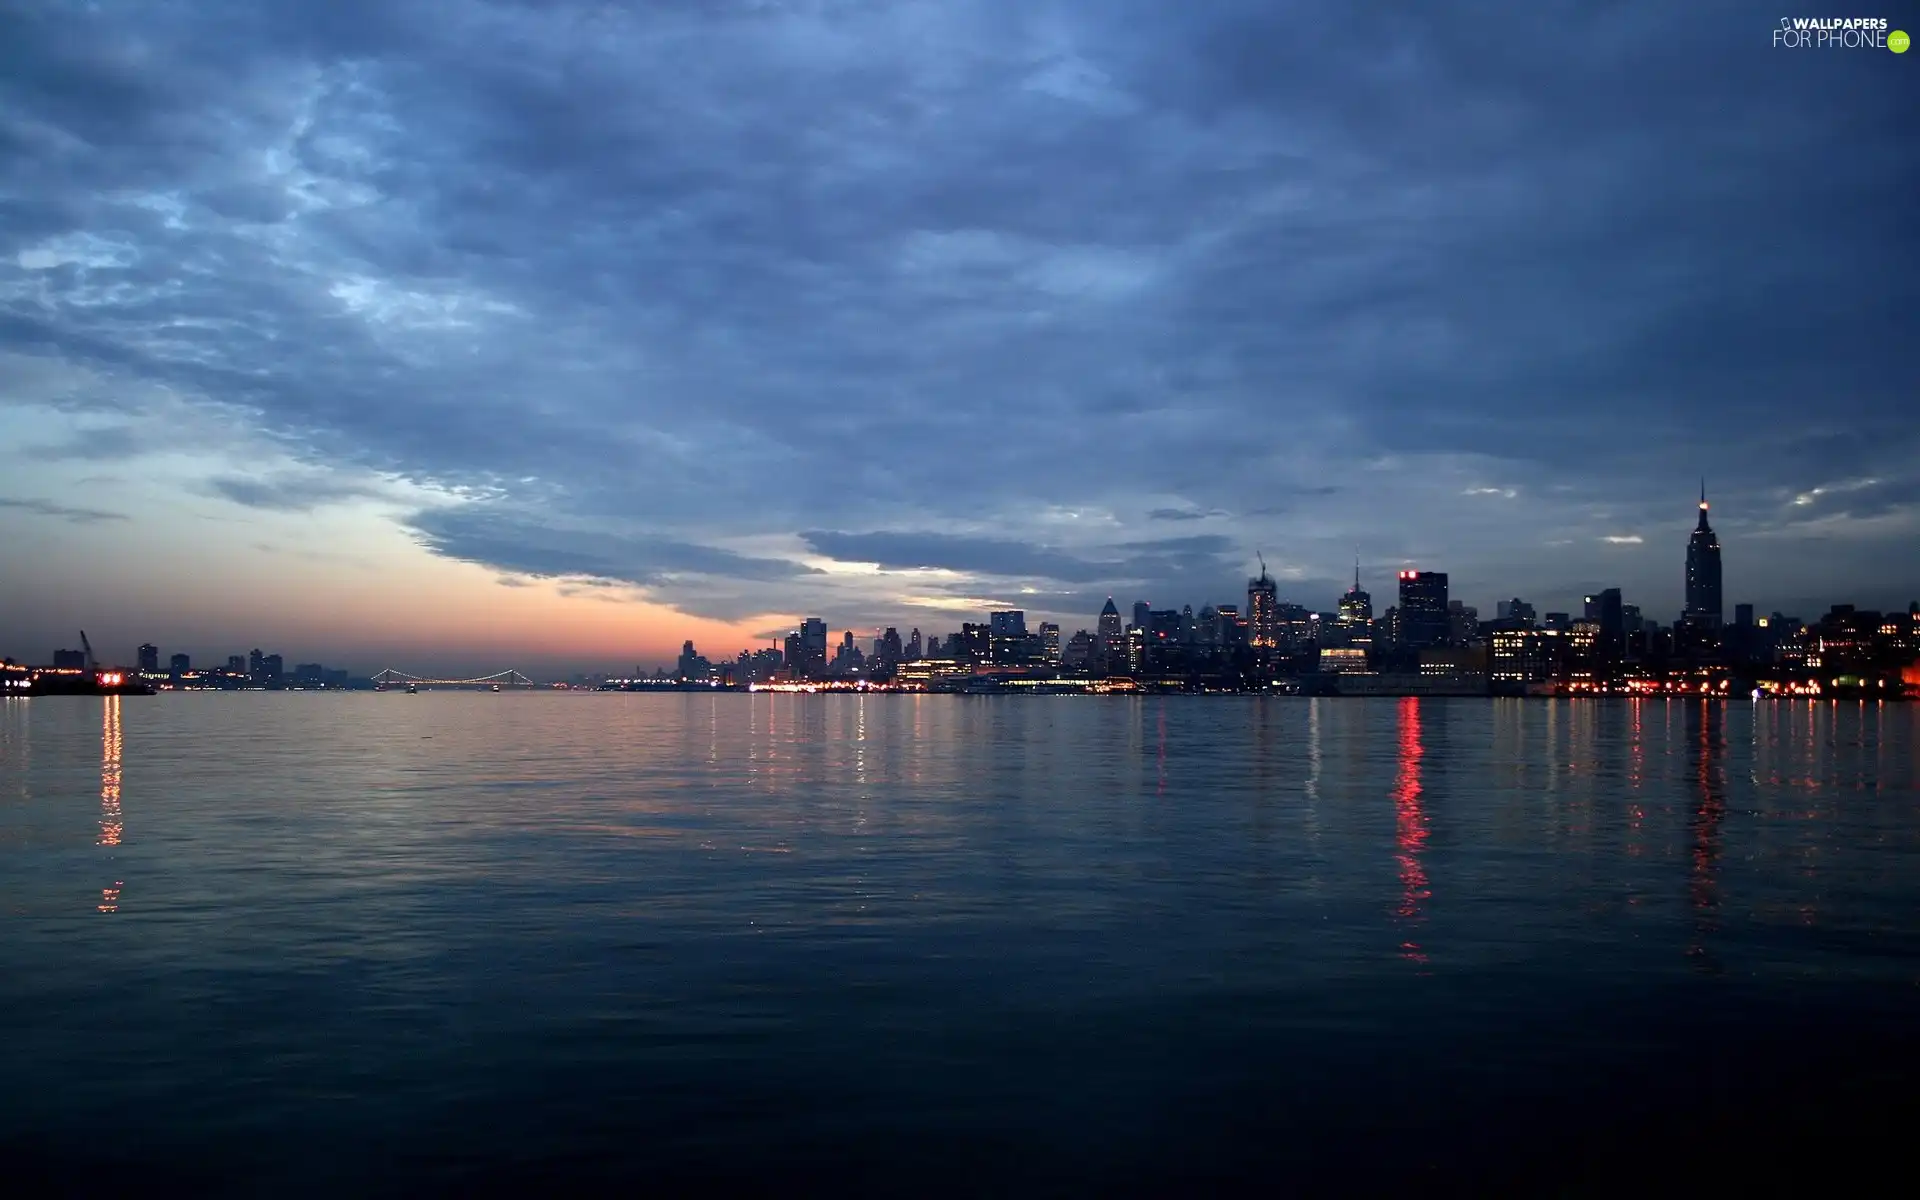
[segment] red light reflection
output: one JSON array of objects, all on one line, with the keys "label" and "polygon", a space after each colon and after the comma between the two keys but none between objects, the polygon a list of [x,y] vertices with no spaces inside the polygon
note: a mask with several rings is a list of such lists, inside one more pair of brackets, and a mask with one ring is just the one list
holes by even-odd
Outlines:
[{"label": "red light reflection", "polygon": [[[1397,916],[1411,927],[1422,921],[1421,904],[1431,896],[1428,879],[1419,857],[1429,834],[1420,800],[1422,792],[1420,767],[1423,754],[1419,700],[1415,697],[1403,697],[1399,703],[1398,774],[1393,793],[1396,811],[1398,860],[1403,893]],[[1401,945],[1402,956],[1413,961],[1425,962],[1428,958],[1410,935]]]}]

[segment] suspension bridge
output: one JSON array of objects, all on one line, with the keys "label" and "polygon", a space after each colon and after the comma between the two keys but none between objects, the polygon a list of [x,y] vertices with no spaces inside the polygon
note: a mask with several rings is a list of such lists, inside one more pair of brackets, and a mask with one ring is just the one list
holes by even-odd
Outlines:
[{"label": "suspension bridge", "polygon": [[530,678],[516,670],[508,670],[485,676],[465,679],[448,679],[423,677],[388,667],[371,677],[381,687],[414,685],[436,687],[471,687],[530,688],[536,686]]}]

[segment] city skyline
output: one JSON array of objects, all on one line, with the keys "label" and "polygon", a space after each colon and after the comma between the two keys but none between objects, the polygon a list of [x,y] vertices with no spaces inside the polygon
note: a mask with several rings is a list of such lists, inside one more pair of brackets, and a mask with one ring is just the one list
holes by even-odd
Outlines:
[{"label": "city skyline", "polygon": [[[1485,607],[1453,593],[1448,572],[1403,568],[1396,572],[1398,605],[1388,601],[1376,616],[1357,555],[1351,584],[1332,607],[1302,605],[1270,576],[1263,555],[1256,555],[1260,570],[1232,600],[1202,600],[1201,623],[1227,616],[1241,645],[1257,654],[1281,653],[1300,640],[1288,621],[1305,621],[1316,632],[1307,639],[1327,646],[1414,650],[1483,643],[1488,630],[1509,626],[1569,628],[1584,618],[1617,653],[1630,629],[1664,630],[1685,643],[1721,644],[1726,626],[1721,545],[1710,523],[1710,507],[1703,479],[1684,561],[1684,604],[1669,622],[1642,604],[1629,604],[1620,586],[1599,589],[1556,611],[1553,599],[1537,602],[1514,594]],[[929,658],[944,640],[955,644],[975,631],[995,644],[944,652],[989,661],[1003,660],[1003,638],[1016,645],[1021,660],[1045,642],[1032,661],[1059,663],[1067,637],[1059,623],[1038,613],[1030,630],[1027,610],[1006,604],[989,605],[985,623],[960,621],[958,629],[893,625],[837,628],[818,615],[796,620],[788,630],[765,632],[751,645],[736,646],[710,658],[686,637],[671,667],[680,678],[699,677],[738,662],[777,671],[822,678],[851,662],[857,672],[867,651],[893,665],[922,658],[923,636]],[[1195,640],[1193,600],[1156,611],[1148,598],[1131,601],[1132,622],[1124,622],[1110,593],[1092,622],[1073,631],[1072,640],[1119,652],[1122,636],[1146,630],[1162,617],[1184,620],[1186,640]],[[249,655],[225,655],[225,671],[278,685],[282,677],[343,683],[352,672],[313,661],[285,671],[283,656],[254,648]],[[151,676],[160,674],[161,647],[144,641],[127,661]],[[82,667],[86,654],[64,645],[50,657],[54,666]],[[1736,601],[1741,629],[1769,610],[1750,601]],[[168,647],[172,676],[187,672],[194,654]],[[1852,600],[1829,599],[1813,609],[1826,615],[1859,608]],[[218,654],[192,664],[201,672],[223,670]],[[1773,621],[1804,622],[1802,614],[1773,609]],[[509,673],[503,668],[471,668],[468,678]],[[1224,625],[1211,634],[1216,649],[1231,643]],[[575,672],[575,677],[614,675],[603,661],[596,672]],[[1862,611],[1899,612],[1899,605],[1867,606]],[[669,674],[669,664],[654,663],[652,673]]]},{"label": "city skyline", "polygon": [[8,153],[0,165],[0,638],[11,655],[40,658],[84,628],[120,659],[144,641],[201,658],[279,646],[292,661],[566,673],[672,661],[681,645],[759,647],[811,614],[839,629],[950,629],[998,606],[1081,629],[1109,594],[1158,604],[1234,600],[1262,554],[1283,600],[1331,612],[1359,564],[1379,610],[1400,570],[1439,570],[1481,612],[1515,594],[1552,609],[1615,586],[1662,622],[1680,612],[1692,490],[1704,473],[1728,559],[1724,600],[1814,617],[1835,600],[1898,609],[1920,591],[1920,451],[1904,322],[1920,292],[1920,255],[1903,216],[1920,187],[1920,148],[1907,133],[1915,56],[1775,49],[1772,19],[1741,5],[1509,11],[1476,24],[1411,5],[1326,14],[1268,4],[771,6],[436,5],[432,16],[358,1],[267,10],[117,5],[0,14]]}]

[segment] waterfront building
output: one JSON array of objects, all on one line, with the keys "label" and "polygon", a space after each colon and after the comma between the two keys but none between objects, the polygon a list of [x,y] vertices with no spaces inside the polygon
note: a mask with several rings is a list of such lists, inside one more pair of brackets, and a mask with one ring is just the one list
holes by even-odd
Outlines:
[{"label": "waterfront building", "polygon": [[159,673],[159,652],[157,646],[151,643],[144,643],[138,647],[137,654],[138,670],[144,673]]}]

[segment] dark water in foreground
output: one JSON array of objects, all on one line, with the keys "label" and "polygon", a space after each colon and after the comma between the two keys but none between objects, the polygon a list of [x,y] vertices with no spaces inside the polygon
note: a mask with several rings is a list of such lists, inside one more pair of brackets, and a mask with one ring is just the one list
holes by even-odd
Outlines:
[{"label": "dark water in foreground", "polygon": [[1414,1185],[1608,1191],[1762,1182],[1828,1187],[1904,1165],[1920,1051],[1919,706],[1663,702],[533,695],[212,695],[4,701],[0,716],[0,1171],[43,1189],[405,1193],[659,1185],[682,1189],[1166,1193],[1216,1186],[1355,1191]]}]

